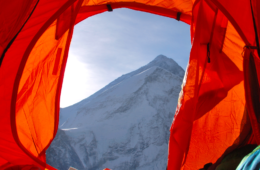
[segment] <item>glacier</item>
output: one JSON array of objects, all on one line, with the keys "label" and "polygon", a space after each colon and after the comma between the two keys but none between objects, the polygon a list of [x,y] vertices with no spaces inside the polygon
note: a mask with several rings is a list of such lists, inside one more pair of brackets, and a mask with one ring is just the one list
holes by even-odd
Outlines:
[{"label": "glacier", "polygon": [[46,153],[47,163],[60,170],[66,170],[71,166],[80,170],[101,170],[105,168],[109,168],[113,170],[165,170],[167,165],[168,150],[169,130],[173,119],[184,74],[184,70],[173,60],[162,55],[159,55],[152,61],[146,65],[130,73],[121,76],[91,96],[67,108],[61,108],[60,113],[59,129],[55,138]]}]

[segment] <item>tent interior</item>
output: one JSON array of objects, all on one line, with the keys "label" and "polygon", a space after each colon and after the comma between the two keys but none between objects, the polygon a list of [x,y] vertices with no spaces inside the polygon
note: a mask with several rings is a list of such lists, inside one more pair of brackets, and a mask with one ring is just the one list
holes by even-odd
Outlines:
[{"label": "tent interior", "polygon": [[206,163],[213,162],[212,169],[216,167],[226,154],[247,144],[260,144],[260,134],[259,130],[260,116],[259,92],[260,70],[259,34],[260,30],[260,1],[256,0],[158,0],[151,1],[147,0],[112,0],[10,0],[0,2],[0,99],[1,117],[0,121],[1,127],[0,134],[0,169],[32,169],[36,168],[53,170],[54,168],[46,164],[45,152],[54,138],[58,128],[60,96],[66,63],[74,26],[83,20],[91,16],[118,8],[128,8],[170,17],[190,25],[191,40],[192,46],[189,62],[186,72],[175,115],[170,131],[170,135],[168,155],[168,170],[186,169],[201,169]]}]

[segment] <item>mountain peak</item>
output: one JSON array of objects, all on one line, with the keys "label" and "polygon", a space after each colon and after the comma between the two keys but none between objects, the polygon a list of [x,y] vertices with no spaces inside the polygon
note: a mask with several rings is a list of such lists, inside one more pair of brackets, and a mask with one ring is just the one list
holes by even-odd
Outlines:
[{"label": "mountain peak", "polygon": [[160,54],[161,55],[158,55],[155,59],[150,62],[151,63],[168,63],[172,65],[172,67],[181,67],[171,58],[169,58],[164,55]]},{"label": "mountain peak", "polygon": [[157,56],[154,60],[165,60],[170,59],[164,55],[161,54]]},{"label": "mountain peak", "polygon": [[[84,104],[101,94],[105,91],[116,85],[121,83],[121,82],[126,80],[130,78],[143,72],[144,71],[149,69],[153,67],[159,67],[171,73],[180,77],[181,78],[183,78],[185,72],[182,67],[179,66],[173,59],[169,58],[164,55],[161,54],[156,57],[156,58],[146,65],[138,69],[127,74],[125,74],[113,81],[103,88],[89,97],[74,105]],[[60,120],[60,125],[64,122],[62,118]],[[63,116],[66,117],[68,116]],[[69,115],[69,112],[68,113]]]},{"label": "mountain peak", "polygon": [[147,65],[143,67],[150,67],[157,66],[162,68],[172,73],[173,74],[177,75],[181,77],[185,76],[184,75],[184,71],[183,68],[178,65],[173,59],[169,58],[164,55],[160,54],[162,55],[159,55]]}]

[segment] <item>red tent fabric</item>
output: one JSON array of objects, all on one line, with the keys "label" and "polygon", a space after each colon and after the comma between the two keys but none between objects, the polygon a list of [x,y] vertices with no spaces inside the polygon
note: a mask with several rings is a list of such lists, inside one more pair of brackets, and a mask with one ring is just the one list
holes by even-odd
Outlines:
[{"label": "red tent fabric", "polygon": [[45,157],[45,152],[57,132],[59,115],[59,101],[63,78],[71,39],[73,32],[74,25],[87,18],[99,13],[118,8],[128,8],[156,14],[176,19],[191,25],[191,38],[192,46],[189,63],[187,68],[182,90],[179,97],[179,102],[170,132],[168,164],[168,170],[185,169],[200,169],[205,164],[211,162],[215,164],[210,169],[214,169],[221,160],[223,156],[236,148],[249,143],[260,144],[259,119],[260,106],[259,99],[260,61],[259,57],[260,11],[260,2],[256,0],[158,0],[151,1],[143,0],[101,0],[13,0],[0,2],[0,106],[1,110],[0,129],[0,169],[14,168],[18,169],[27,168],[54,169],[46,164]]}]

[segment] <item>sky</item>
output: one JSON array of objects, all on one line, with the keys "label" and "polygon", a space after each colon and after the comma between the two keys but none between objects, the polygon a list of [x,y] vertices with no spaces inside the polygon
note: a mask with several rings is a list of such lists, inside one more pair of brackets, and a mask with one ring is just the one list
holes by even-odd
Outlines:
[{"label": "sky", "polygon": [[75,26],[65,73],[62,89],[60,107],[63,108],[72,105],[90,96],[120,76],[135,70],[147,64],[157,56],[162,54],[174,60],[185,70],[188,62],[191,47],[190,34],[190,29],[189,25],[171,18],[133,10],[123,8],[113,10],[113,12],[105,12],[88,18],[81,22]]}]

